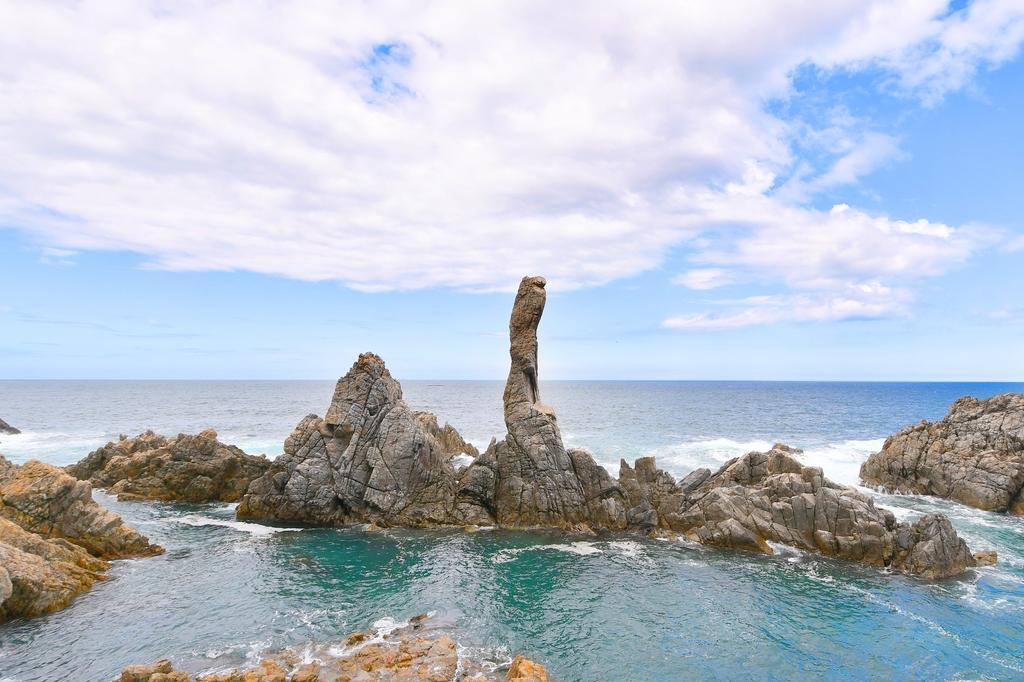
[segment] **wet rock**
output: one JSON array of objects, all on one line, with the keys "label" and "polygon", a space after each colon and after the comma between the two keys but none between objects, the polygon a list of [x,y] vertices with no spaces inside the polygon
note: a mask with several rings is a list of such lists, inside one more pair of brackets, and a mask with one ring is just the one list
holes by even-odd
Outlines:
[{"label": "wet rock", "polygon": [[998,559],[997,551],[982,551],[980,552],[976,552],[973,556],[978,566],[987,566],[996,564]]},{"label": "wet rock", "polygon": [[17,429],[11,426],[7,423],[4,420],[0,419],[0,434],[12,435],[21,434],[20,430]]},{"label": "wet rock", "polygon": [[649,510],[657,512],[659,527],[683,534],[701,544],[773,554],[769,542],[776,542],[806,550],[882,566],[932,579],[958,575],[976,562],[945,516],[927,515],[914,524],[898,524],[890,511],[877,509],[870,497],[852,487],[839,485],[824,477],[821,468],[803,466],[793,455],[800,451],[777,446],[767,453],[752,452],[726,463],[716,474],[698,470],[684,480],[685,486],[676,485],[669,474],[655,468],[653,458],[637,460],[635,471],[623,461],[620,482],[634,507],[628,512],[632,515],[647,514],[646,527],[650,525]]},{"label": "wet rock", "polygon": [[180,501],[194,503],[240,501],[251,481],[268,472],[272,463],[264,456],[251,456],[234,446],[221,443],[212,429],[196,435],[181,434],[170,439],[149,431],[134,438],[111,442],[95,451],[79,462],[66,468],[69,474],[81,480],[88,480],[96,488],[104,488],[120,500]]},{"label": "wet rock", "polygon": [[106,560],[146,556],[162,553],[164,549],[149,543],[147,538],[123,522],[121,517],[98,504],[92,498],[89,482],[76,480],[60,468],[34,460],[17,467],[0,455],[0,516],[13,522],[25,530],[52,539],[62,538],[83,548],[91,554]]},{"label": "wet rock", "polygon": [[237,511],[239,518],[272,519],[318,524],[371,523],[381,526],[435,526],[450,522],[456,494],[456,476],[449,456],[402,399],[401,386],[389,374],[381,357],[365,352],[339,381],[325,419],[309,414],[285,442],[285,452],[265,475],[252,482]]},{"label": "wet rock", "polygon": [[1024,514],[1024,394],[1006,393],[981,401],[972,397],[962,397],[952,405],[945,419],[934,423],[923,421],[889,437],[880,452],[871,456],[861,467],[860,476],[867,485],[903,493],[927,494],[955,500],[984,510]]},{"label": "wet rock", "polygon": [[[506,675],[494,664],[467,657],[460,658],[454,641],[445,633],[432,632],[424,615],[391,632],[373,630],[354,634],[343,640],[343,644],[308,645],[299,649],[288,649],[276,652],[254,669],[195,676],[198,682],[320,682],[467,682],[497,682],[501,680],[521,682],[548,682],[544,667],[518,655]],[[193,678],[183,672],[174,672],[171,662],[164,660],[148,666],[130,666],[123,669],[121,682],[192,682]],[[311,657],[317,660],[313,663],[302,663]]]}]

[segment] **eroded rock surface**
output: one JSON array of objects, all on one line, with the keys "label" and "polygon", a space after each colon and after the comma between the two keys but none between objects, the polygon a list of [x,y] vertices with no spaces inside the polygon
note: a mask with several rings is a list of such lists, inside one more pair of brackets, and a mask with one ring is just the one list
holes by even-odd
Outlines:
[{"label": "eroded rock surface", "polygon": [[0,434],[5,434],[10,435],[21,434],[20,430],[11,426],[2,419],[0,419]]},{"label": "eroded rock surface", "polygon": [[341,641],[324,645],[312,645],[273,653],[257,667],[225,673],[193,676],[185,672],[175,670],[171,662],[165,659],[150,665],[137,665],[124,668],[120,682],[302,682],[549,682],[544,667],[521,656],[504,665],[460,656],[455,643],[447,634],[431,631],[426,616],[417,616],[407,625],[392,631],[372,630],[355,634]]},{"label": "eroded rock surface", "polygon": [[58,468],[34,460],[19,467],[0,456],[0,622],[11,618],[38,616],[64,607],[78,594],[90,588],[109,568],[108,559],[143,556],[164,551],[123,523],[121,517],[93,502],[89,484],[75,480]]},{"label": "eroded rock surface", "polygon": [[162,553],[162,548],[150,544],[147,538],[123,522],[121,517],[93,501],[89,482],[76,480],[60,468],[34,460],[17,467],[0,455],[0,516],[9,520],[26,530],[46,538],[63,538],[83,548],[91,554],[106,560],[146,556]]},{"label": "eroded rock surface", "polygon": [[119,500],[180,501],[194,503],[240,501],[250,482],[268,471],[272,463],[264,456],[250,456],[235,446],[222,443],[217,439],[217,433],[211,429],[196,435],[181,434],[169,439],[150,430],[134,438],[111,442],[93,452],[76,464],[65,468],[69,474],[81,480],[89,480],[93,487],[107,489],[108,494],[116,494]]},{"label": "eroded rock surface", "polygon": [[321,524],[368,522],[383,526],[433,526],[450,523],[457,481],[450,457],[403,400],[400,385],[389,374],[381,357],[365,352],[338,384],[325,419],[309,414],[285,441],[285,452],[265,475],[252,482],[237,511],[239,518],[262,518]]},{"label": "eroded rock surface", "polygon": [[961,398],[952,405],[945,419],[934,423],[923,421],[889,437],[880,452],[871,456],[861,467],[860,475],[866,484],[890,491],[933,495],[958,501],[985,510],[1024,515],[1024,394],[1006,393],[981,401],[970,396]]},{"label": "eroded rock surface", "polygon": [[455,428],[446,422],[443,427],[439,426],[436,416],[429,412],[417,411],[413,413],[427,431],[431,435],[437,440],[443,453],[450,458],[460,455],[466,455],[473,458],[479,457],[479,452],[475,446],[466,442]]},{"label": "eroded rock surface", "polygon": [[837,484],[824,477],[821,468],[804,466],[793,456],[800,452],[779,444],[767,453],[752,452],[728,462],[715,474],[706,469],[695,471],[677,485],[668,473],[655,468],[653,458],[637,459],[635,470],[622,461],[620,479],[633,505],[629,512],[632,520],[647,513],[646,527],[656,523],[659,528],[678,532],[702,544],[767,553],[773,552],[768,542],[778,542],[805,550],[881,566],[931,579],[954,576],[978,564],[945,515],[926,515],[914,524],[898,523],[891,512],[876,508],[871,498],[854,488]]}]

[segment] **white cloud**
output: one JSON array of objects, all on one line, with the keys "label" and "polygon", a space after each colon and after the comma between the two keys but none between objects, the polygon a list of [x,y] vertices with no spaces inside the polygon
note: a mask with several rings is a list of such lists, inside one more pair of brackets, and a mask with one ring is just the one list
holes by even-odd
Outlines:
[{"label": "white cloud", "polygon": [[789,93],[788,74],[799,65],[888,69],[898,85],[934,98],[967,82],[976,69],[1012,58],[1023,38],[1024,12],[1014,0],[976,0],[969,10],[949,16],[940,0],[812,2],[628,3],[256,3],[228,0],[219,3],[1,2],[0,10],[0,217],[60,249],[130,249],[147,255],[154,268],[248,270],[311,280],[333,279],[364,290],[441,285],[475,289],[508,288],[525,273],[542,273],[560,287],[586,286],[632,275],[658,265],[667,250],[710,229],[733,225],[735,241],[697,251],[701,267],[679,280],[688,286],[727,281],[737,268],[780,276],[794,287],[843,287],[893,277],[928,277],[965,260],[976,243],[945,226],[889,221],[853,211],[844,219],[796,204],[821,189],[849,182],[899,154],[896,139],[848,130],[850,145],[836,164],[815,180],[798,175],[789,192],[766,197],[776,177],[800,164],[790,146],[790,125],[765,112],[764,101]]},{"label": "white cloud", "polygon": [[663,325],[670,328],[701,330],[716,330],[784,322],[814,322],[880,318],[902,313],[911,298],[906,290],[891,289],[875,283],[847,287],[837,294],[811,294],[776,296],[757,296],[735,301],[723,302],[725,309],[714,312],[675,316],[666,320]]},{"label": "white cloud", "polygon": [[726,270],[719,268],[706,268],[702,269],[695,269],[679,275],[672,279],[673,283],[682,285],[695,290],[706,290],[715,288],[729,283],[733,280],[731,274]]}]

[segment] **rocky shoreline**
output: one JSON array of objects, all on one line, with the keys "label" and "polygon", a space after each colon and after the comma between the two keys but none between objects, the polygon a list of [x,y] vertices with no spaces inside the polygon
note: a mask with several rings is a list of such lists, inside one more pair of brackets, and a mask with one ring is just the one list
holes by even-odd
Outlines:
[{"label": "rocky shoreline", "polygon": [[510,662],[499,665],[460,655],[455,642],[446,634],[431,630],[429,616],[422,615],[397,628],[375,628],[354,634],[338,642],[287,649],[271,653],[259,665],[249,669],[193,675],[183,670],[175,670],[171,661],[164,659],[153,664],[129,666],[123,669],[119,682],[442,682],[549,682],[545,668],[520,655]]},{"label": "rocky shoreline", "polygon": [[105,580],[110,560],[156,555],[164,551],[122,521],[120,516],[107,510],[92,499],[90,483],[75,480],[60,468],[34,460],[19,466],[0,456],[0,622],[13,618],[37,616],[63,608],[77,595],[93,586],[96,581]]}]

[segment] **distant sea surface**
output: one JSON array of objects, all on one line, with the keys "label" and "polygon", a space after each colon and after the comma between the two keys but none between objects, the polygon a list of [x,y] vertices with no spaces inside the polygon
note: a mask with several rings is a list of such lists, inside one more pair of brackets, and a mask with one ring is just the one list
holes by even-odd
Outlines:
[{"label": "distant sea surface", "polygon": [[[189,671],[229,669],[255,663],[265,651],[306,643],[336,641],[351,632],[428,613],[463,646],[460,654],[499,663],[520,652],[545,665],[554,680],[802,680],[806,679],[949,680],[1024,680],[1024,520],[932,498],[870,494],[903,521],[931,512],[946,513],[974,551],[997,549],[1000,563],[947,581],[927,582],[779,546],[771,557],[627,535],[592,538],[551,532],[441,531],[281,528],[234,521],[234,506],[120,502],[97,491],[94,496],[168,551],[162,557],[115,562],[110,577],[54,615],[0,624],[0,681],[110,681],[126,666],[168,657]],[[800,459],[840,483],[858,485],[858,467],[890,434],[922,419],[941,420],[955,398],[1024,391],[1023,384],[726,382],[541,382],[542,401],[555,409],[566,445],[586,447],[616,477],[620,460],[650,456],[678,478],[701,466],[716,469],[732,457],[780,442],[805,450]],[[279,455],[289,431],[308,413],[325,414],[334,382],[1,382],[0,416],[24,434],[0,437],[0,453],[18,464],[34,458],[59,465],[71,464],[109,440],[151,429],[166,436],[215,428],[221,440],[253,454]],[[492,437],[503,438],[502,382],[403,382],[404,397],[413,409],[430,410],[483,450]]]}]

